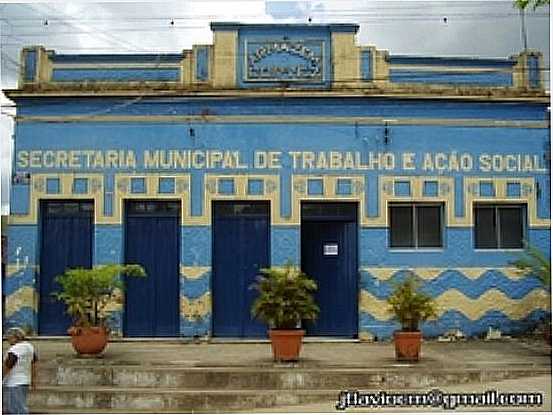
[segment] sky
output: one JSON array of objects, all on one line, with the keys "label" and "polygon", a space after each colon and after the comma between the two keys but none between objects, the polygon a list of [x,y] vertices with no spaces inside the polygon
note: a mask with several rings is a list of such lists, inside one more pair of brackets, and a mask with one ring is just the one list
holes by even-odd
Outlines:
[{"label": "sky", "polygon": [[[0,7],[0,88],[17,88],[20,50],[23,46],[40,45],[60,53],[177,53],[191,48],[193,44],[211,44],[213,39],[208,25],[212,21],[233,21],[245,23],[307,23],[309,18],[314,23],[356,23],[360,25],[357,42],[361,45],[374,45],[379,49],[389,50],[390,54],[505,57],[518,53],[522,48],[519,13],[512,5],[512,1],[479,0],[403,1],[338,0],[183,0],[176,2],[109,1],[97,2],[72,0],[52,2],[1,2]],[[2,214],[8,214],[9,185],[11,173],[11,165],[14,107],[4,95],[0,94],[0,128],[1,208]],[[550,21],[548,8],[540,8],[526,13],[529,47],[543,51],[548,71],[550,59]]]}]

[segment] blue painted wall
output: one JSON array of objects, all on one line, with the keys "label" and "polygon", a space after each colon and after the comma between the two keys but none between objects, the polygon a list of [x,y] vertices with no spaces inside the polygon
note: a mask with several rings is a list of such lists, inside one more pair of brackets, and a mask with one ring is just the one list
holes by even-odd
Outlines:
[{"label": "blue painted wall", "polygon": [[[511,59],[477,58],[455,57],[431,57],[400,55],[393,55],[386,58],[390,65],[389,80],[394,83],[412,83],[445,84],[473,86],[490,86],[513,87],[513,70],[517,60]],[[466,69],[472,69],[468,73]]]},{"label": "blue painted wall", "polygon": [[146,63],[178,63],[182,60],[183,56],[182,54],[58,54],[54,53],[49,55],[50,59],[55,63],[72,64],[114,63],[131,63],[135,64]]},{"label": "blue painted wall", "polygon": [[180,69],[162,69],[158,68],[152,69],[142,68],[132,69],[128,68],[124,69],[75,69],[71,68],[63,69],[59,69],[53,68],[52,80],[60,82],[101,81],[117,82],[136,81],[180,81]]},{"label": "blue painted wall", "polygon": [[19,115],[78,115],[95,114],[109,109],[109,115],[206,115],[222,116],[227,115],[292,115],[301,116],[316,115],[382,117],[388,119],[403,117],[413,118],[452,119],[536,120],[543,122],[547,105],[536,103],[527,103],[507,102],[501,103],[436,100],[367,99],[353,98],[348,99],[298,98],[274,99],[258,98],[245,98],[241,100],[168,98],[145,98],[128,105],[134,99],[98,99],[92,97],[84,100],[72,98],[58,99],[23,99],[18,102]]},{"label": "blue painted wall", "polygon": [[495,68],[510,69],[517,63],[515,59],[480,58],[462,57],[445,57],[425,56],[403,55],[390,55],[388,58],[388,62],[393,65],[410,65],[447,66],[475,68],[480,68],[484,67],[489,68]]},{"label": "blue painted wall", "polygon": [[39,230],[37,225],[9,225],[7,234],[8,240],[8,272],[2,288],[6,300],[3,321],[4,327],[18,326],[36,332],[37,328],[37,313],[34,294],[37,288],[37,266],[39,262]]},{"label": "blue painted wall", "polygon": [[[475,250],[473,228],[449,227],[445,234],[444,247],[440,249],[425,250],[393,249],[389,248],[389,230],[385,228],[361,228],[360,233],[360,265],[370,267],[435,267],[439,268],[456,267],[503,267],[518,259],[520,253],[498,250]],[[550,255],[550,244],[548,240],[550,233],[550,229],[536,229],[529,231],[529,243],[543,251],[546,255]]]},{"label": "blue painted wall", "polygon": [[25,66],[24,81],[34,81],[36,77],[37,65],[37,50],[27,50],[25,53]]},{"label": "blue painted wall", "polygon": [[[423,153],[471,154],[477,163],[479,154],[528,154],[536,157],[543,168],[547,150],[548,130],[535,128],[474,127],[427,125],[389,125],[386,140],[383,125],[362,125],[352,120],[342,123],[284,123],[276,118],[274,123],[226,123],[222,120],[159,122],[95,122],[83,120],[71,123],[21,122],[16,125],[16,150],[86,150],[129,149],[137,154],[139,167],[123,169],[100,168],[87,171],[105,173],[104,206],[100,208],[107,214],[113,213],[114,173],[119,172],[139,173],[143,151],[155,149],[226,149],[240,151],[244,163],[252,165],[254,149],[282,151],[281,169],[203,169],[178,171],[191,174],[190,208],[193,216],[204,215],[204,174],[209,173],[241,174],[245,173],[280,174],[280,214],[289,218],[292,210],[292,174],[329,174],[326,170],[295,168],[287,151],[357,151],[363,154],[383,152],[394,154],[399,163],[392,170],[332,170],[332,174],[359,174],[365,177],[365,209],[368,217],[379,216],[378,175],[452,176],[455,183],[455,216],[464,216],[462,180],[466,176],[513,177],[533,177],[539,182],[541,191],[537,196],[538,218],[550,218],[550,176],[547,170],[536,172],[478,171],[477,166],[469,172],[433,170],[425,171],[420,168]],[[25,100],[21,102],[20,115],[81,115],[110,110],[110,115],[200,115],[207,110],[210,115],[318,116],[456,119],[477,119],[542,121],[545,109],[543,104],[350,99],[251,99],[237,100],[175,99],[145,99],[131,105],[121,106],[129,100]],[[507,266],[518,255],[514,252],[498,251],[480,252],[474,250],[473,229],[469,227],[446,227],[444,248],[433,251],[395,251],[389,249],[387,228],[363,228],[359,230],[359,264],[361,268],[416,268],[433,267],[446,269],[443,274],[427,282],[425,289],[435,297],[453,289],[460,290],[469,298],[477,298],[494,287],[516,300],[521,299],[537,287],[536,278],[513,280],[493,270]],[[183,277],[180,286],[181,296],[191,302],[202,300],[210,292],[212,235],[210,226],[183,224],[181,231],[181,265],[185,267],[205,267],[205,273],[193,278]],[[32,287],[38,261],[37,243],[39,236],[38,226],[10,226],[9,264],[14,264],[27,256],[29,265],[19,270],[5,286],[5,295],[11,295],[24,285]],[[425,334],[435,335],[456,324],[470,334],[478,334],[492,323],[513,332],[528,327],[544,314],[536,309],[523,320],[513,320],[496,309],[473,321],[453,309],[425,327]],[[271,263],[277,266],[300,263],[300,228],[296,226],[271,226]],[[94,264],[122,261],[123,225],[96,225]],[[385,339],[393,331],[395,324],[360,311],[359,331],[370,331]],[[200,320],[181,318],[181,335],[209,334],[212,316],[206,312]],[[394,279],[377,284],[371,275],[360,273],[361,288],[379,299],[385,298]],[[530,243],[550,253],[550,228],[531,228],[528,234]],[[23,184],[17,186],[12,201],[13,213],[25,213],[29,204],[28,193]],[[7,316],[9,322],[24,323],[36,327],[36,315],[32,308],[20,308]],[[490,273],[472,281],[459,272],[447,268],[482,267],[491,269]],[[401,153],[415,152],[416,169],[406,172],[400,168]],[[43,168],[21,168],[16,165],[15,172],[46,173],[70,173],[75,169]],[[173,168],[148,171],[148,173],[174,172]],[[121,315],[115,315],[115,326],[120,325]]]},{"label": "blue painted wall", "polygon": [[361,53],[361,76],[362,80],[369,81],[373,79],[373,58],[372,54],[370,50],[366,50]]},{"label": "blue painted wall", "polygon": [[207,81],[209,78],[209,48],[205,46],[197,48],[196,55],[196,79],[199,81]]},{"label": "blue painted wall", "polygon": [[425,71],[405,69],[396,69],[392,68],[390,71],[390,81],[396,83],[417,83],[440,84],[478,85],[479,86],[500,86],[509,87],[513,85],[512,73],[508,72],[491,72],[473,73],[453,72]]}]

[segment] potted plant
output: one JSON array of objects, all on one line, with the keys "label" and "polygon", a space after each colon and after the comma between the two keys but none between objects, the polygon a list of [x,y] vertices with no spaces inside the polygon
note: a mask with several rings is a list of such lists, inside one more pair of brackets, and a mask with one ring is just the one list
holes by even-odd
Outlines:
[{"label": "potted plant", "polygon": [[278,268],[261,269],[262,274],[252,286],[259,294],[252,306],[252,316],[268,324],[274,360],[279,361],[294,361],[298,359],[305,330],[301,329],[301,321],[313,321],[317,318],[319,311],[312,294],[317,288],[316,281],[289,263],[284,269]]},{"label": "potted plant", "polygon": [[[525,242],[524,245],[525,249],[524,253],[520,255],[518,260],[511,262],[519,271],[523,275],[537,277],[541,282],[549,294],[551,293],[551,264],[550,259],[539,250]],[[544,337],[547,343],[551,344],[551,317],[550,315],[545,318],[544,325]]]},{"label": "potted plant", "polygon": [[61,286],[60,291],[54,293],[55,297],[66,305],[67,313],[73,317],[73,326],[69,328],[68,333],[72,338],[72,345],[78,354],[98,354],[103,351],[107,343],[109,331],[106,322],[108,315],[107,308],[109,304],[118,301],[117,294],[123,290],[124,286],[123,281],[119,278],[119,274],[136,277],[146,277],[145,271],[140,265],[134,265],[109,264],[96,266],[91,269],[78,268],[70,269],[55,279]]},{"label": "potted plant", "polygon": [[396,359],[400,361],[418,361],[421,347],[422,334],[419,328],[419,324],[428,319],[436,316],[436,306],[434,300],[429,296],[416,290],[418,285],[413,273],[409,273],[411,274],[401,283],[397,286],[392,294],[388,299],[390,310],[401,325],[401,330],[394,332],[394,339],[396,355]]}]

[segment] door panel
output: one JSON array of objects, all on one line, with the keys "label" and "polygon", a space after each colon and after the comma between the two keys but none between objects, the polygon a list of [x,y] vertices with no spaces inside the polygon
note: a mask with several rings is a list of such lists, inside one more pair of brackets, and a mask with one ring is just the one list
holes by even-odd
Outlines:
[{"label": "door panel", "polygon": [[259,273],[259,269],[269,267],[269,207],[268,203],[216,202],[213,208],[213,330],[214,336],[229,337],[265,337],[267,329],[266,325],[252,318],[250,312],[251,306],[257,294],[255,290],[249,288]]},{"label": "door panel", "polygon": [[321,216],[314,217],[302,217],[301,242],[301,254],[302,270],[317,280],[318,288],[315,298],[320,308],[320,314],[316,322],[308,325],[307,329],[308,335],[356,337],[357,333],[358,310],[357,305],[358,288],[357,253],[357,222],[347,218],[330,215],[325,218]]},{"label": "door panel", "polygon": [[67,335],[67,330],[71,324],[71,317],[65,313],[65,304],[53,298],[52,293],[59,290],[61,286],[53,279],[69,268],[92,268],[93,218],[94,202],[86,201],[43,201],[41,207],[41,238],[39,286],[39,311],[38,316],[39,334],[44,335]]},{"label": "door panel", "polygon": [[179,331],[179,274],[180,252],[180,222],[179,218],[180,204],[172,201],[173,208],[167,209],[166,202],[132,202],[127,204],[127,211],[125,227],[125,264],[139,264],[144,267],[147,274],[146,278],[139,278],[127,277],[126,282],[124,329],[125,335],[131,337],[135,336],[168,337],[177,336]]}]

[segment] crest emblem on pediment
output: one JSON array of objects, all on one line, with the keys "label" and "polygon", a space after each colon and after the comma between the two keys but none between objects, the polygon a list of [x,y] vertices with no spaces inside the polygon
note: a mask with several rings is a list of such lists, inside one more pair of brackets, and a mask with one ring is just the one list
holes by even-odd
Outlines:
[{"label": "crest emblem on pediment", "polygon": [[247,52],[246,61],[247,66],[245,80],[250,81],[289,82],[323,82],[324,62],[323,56],[324,46],[324,41],[294,41],[282,40],[280,41],[258,42],[246,42],[245,48]]}]

